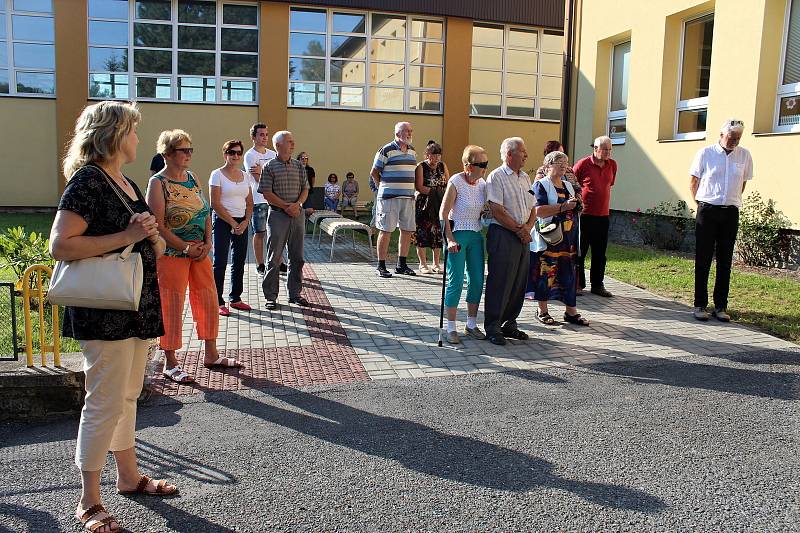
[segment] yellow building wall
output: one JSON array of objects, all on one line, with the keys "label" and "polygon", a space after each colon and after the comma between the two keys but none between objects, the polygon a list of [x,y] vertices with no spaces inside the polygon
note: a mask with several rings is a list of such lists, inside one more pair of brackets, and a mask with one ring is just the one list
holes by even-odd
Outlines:
[{"label": "yellow building wall", "polygon": [[470,118],[469,137],[469,143],[483,147],[486,151],[490,162],[489,170],[495,168],[501,164],[499,151],[500,145],[505,138],[517,136],[523,138],[528,152],[528,160],[525,166],[526,171],[539,169],[543,158],[543,149],[546,142],[550,140],[558,139],[559,133],[559,123],[516,120],[511,120],[480,118]]},{"label": "yellow building wall", "polygon": [[0,191],[2,191],[2,205],[38,207],[56,206],[59,196],[59,167],[56,130],[54,126],[56,119],[56,101],[51,99],[11,98],[0,98],[0,115],[4,127],[0,128],[0,159],[3,163],[0,175]]},{"label": "yellow building wall", "polygon": [[[574,158],[586,156],[594,137],[605,134],[608,96],[610,57],[612,45],[630,37],[631,45],[626,144],[614,146],[613,156],[620,166],[612,197],[611,208],[633,211],[654,206],[661,201],[682,199],[694,205],[688,189],[688,169],[697,150],[719,139],[719,126],[728,118],[735,117],[745,120],[746,128],[740,145],[751,151],[754,161],[754,178],[747,191],[758,190],[763,197],[775,199],[778,207],[791,219],[795,227],[800,226],[800,194],[794,184],[794,166],[800,141],[796,134],[765,135],[772,127],[786,0],[733,0],[717,1],[677,0],[645,2],[638,0],[609,0],[604,2],[583,1],[580,14],[581,31],[576,104]],[[672,141],[682,21],[708,10],[715,12],[706,138],[702,140]]]},{"label": "yellow building wall", "polygon": [[139,108],[142,114],[142,120],[138,128],[139,143],[136,160],[122,169],[126,175],[135,181],[144,191],[150,175],[149,168],[150,162],[156,151],[156,142],[161,131],[169,129],[183,129],[192,137],[194,151],[190,169],[202,184],[207,194],[207,185],[211,171],[223,165],[222,144],[229,139],[238,139],[242,141],[246,150],[253,145],[249,135],[249,128],[257,120],[258,108],[254,106],[243,106],[139,103]]},{"label": "yellow building wall", "polygon": [[436,115],[388,113],[289,108],[288,113],[288,129],[293,133],[296,145],[294,155],[304,150],[310,154],[310,164],[316,171],[316,186],[323,186],[329,173],[336,173],[341,185],[347,171],[353,171],[360,186],[360,200],[369,201],[372,195],[368,187],[369,175],[376,151],[394,138],[394,125],[401,121],[410,121],[413,127],[413,142],[420,161],[424,158],[424,149],[428,140],[442,141],[442,116]]}]

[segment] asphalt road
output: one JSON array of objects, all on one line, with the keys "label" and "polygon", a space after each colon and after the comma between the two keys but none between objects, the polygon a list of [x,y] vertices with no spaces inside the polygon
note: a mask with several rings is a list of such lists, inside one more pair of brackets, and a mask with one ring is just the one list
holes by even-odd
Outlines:
[{"label": "asphalt road", "polygon": [[[105,468],[103,491],[106,505],[131,532],[289,531],[476,531],[800,531],[800,352],[760,352],[725,358],[697,357],[453,378],[401,380],[299,390],[291,389],[206,394],[178,401],[160,397],[140,407],[137,447],[143,471],[179,483],[182,495],[168,499],[120,497],[114,492],[112,468]],[[0,531],[79,531],[72,514],[80,492],[73,460],[76,421],[33,425],[0,425]]]}]

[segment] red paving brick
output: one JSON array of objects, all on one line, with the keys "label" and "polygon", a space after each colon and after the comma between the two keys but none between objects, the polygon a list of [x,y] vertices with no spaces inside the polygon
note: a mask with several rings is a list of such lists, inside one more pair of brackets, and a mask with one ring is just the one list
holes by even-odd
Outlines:
[{"label": "red paving brick", "polygon": [[196,383],[192,385],[177,384],[159,374],[153,377],[152,384],[153,392],[169,396],[188,395],[201,391],[230,391],[285,386],[303,386],[368,381],[369,377],[351,345],[344,330],[312,268],[307,264],[304,268],[304,296],[312,303],[312,307],[303,308],[304,319],[312,344],[308,346],[273,348],[244,348],[219,351],[222,357],[234,357],[246,365],[244,369],[209,370],[202,365],[202,354],[198,351],[179,352],[177,356],[180,364],[184,370],[195,376]]}]

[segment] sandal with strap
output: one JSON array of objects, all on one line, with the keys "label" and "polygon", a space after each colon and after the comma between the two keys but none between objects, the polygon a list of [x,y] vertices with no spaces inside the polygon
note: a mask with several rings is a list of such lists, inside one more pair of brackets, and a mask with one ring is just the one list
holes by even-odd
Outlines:
[{"label": "sandal with strap", "polygon": [[204,363],[204,366],[209,369],[217,367],[228,368],[241,368],[245,365],[234,358],[224,357],[218,357],[214,362],[210,363]]},{"label": "sandal with strap", "polygon": [[179,366],[176,366],[170,369],[165,369],[162,373],[165,377],[176,383],[181,384],[185,384],[194,383],[195,379],[191,375],[185,371]]},{"label": "sandal with strap", "polygon": [[153,496],[169,496],[177,494],[178,489],[174,484],[170,490],[165,489],[167,483],[164,479],[158,480],[155,484],[155,490],[147,490],[148,485],[154,480],[146,475],[142,475],[135,489],[128,491],[117,490],[118,494],[125,495],[133,495],[137,494]]},{"label": "sandal with strap", "polygon": [[[76,513],[76,518],[80,521],[82,526],[86,531],[93,532],[105,527],[107,532],[111,533],[120,531],[121,527],[118,520],[112,515],[106,511],[102,504],[96,504],[87,509],[78,517]],[[117,528],[111,527],[111,523],[117,523]],[[94,518],[102,514],[106,515],[102,518]]]},{"label": "sandal with strap", "polygon": [[579,312],[574,315],[570,315],[566,312],[564,315],[564,320],[569,323],[584,326],[589,326],[589,321],[581,316]]},{"label": "sandal with strap", "polygon": [[548,326],[557,324],[556,322],[550,314],[546,312],[542,314],[538,311],[536,313],[536,319],[543,324]]}]

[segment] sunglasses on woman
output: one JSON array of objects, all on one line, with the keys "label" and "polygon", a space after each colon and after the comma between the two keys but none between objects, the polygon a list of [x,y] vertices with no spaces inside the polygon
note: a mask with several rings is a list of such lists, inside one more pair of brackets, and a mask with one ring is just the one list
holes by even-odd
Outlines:
[{"label": "sunglasses on woman", "polygon": [[477,167],[484,169],[486,169],[488,167],[489,163],[488,159],[487,161],[482,162],[478,162],[468,163],[472,166]]},{"label": "sunglasses on woman", "polygon": [[232,155],[241,156],[243,152],[241,150],[237,150],[229,149],[224,152],[227,155]]},{"label": "sunglasses on woman", "polygon": [[194,150],[192,147],[187,147],[189,148],[176,148],[174,151],[183,153],[185,155],[190,155],[192,154]]}]

